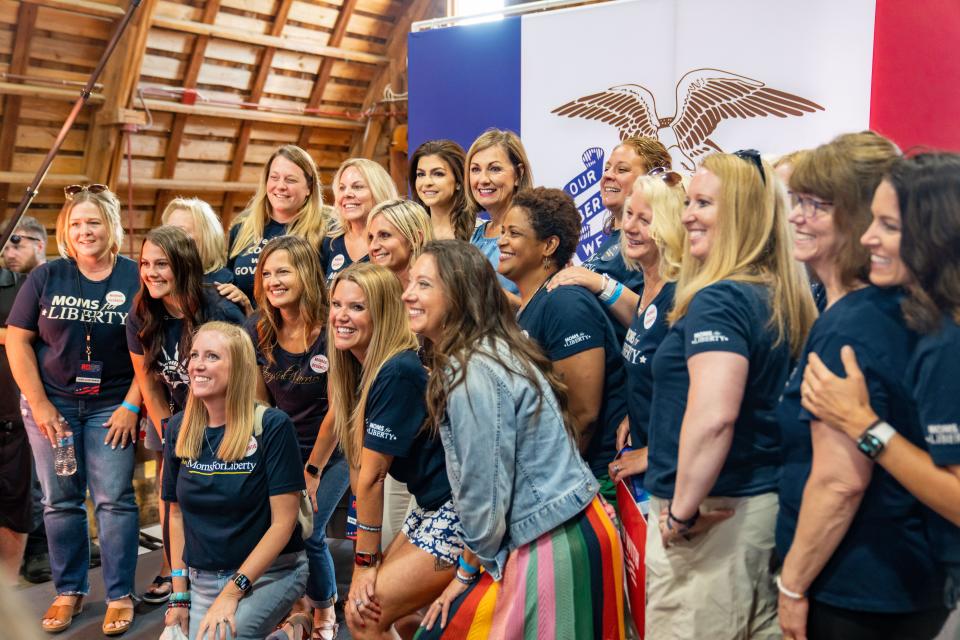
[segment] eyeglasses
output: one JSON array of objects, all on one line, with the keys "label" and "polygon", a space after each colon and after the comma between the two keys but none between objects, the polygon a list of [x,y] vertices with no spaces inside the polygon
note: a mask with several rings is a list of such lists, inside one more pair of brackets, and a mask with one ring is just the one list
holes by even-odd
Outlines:
[{"label": "eyeglasses", "polygon": [[674,187],[682,182],[682,177],[680,174],[662,166],[660,167],[655,167],[646,174],[651,177],[660,177],[669,187]]},{"label": "eyeglasses", "polygon": [[733,154],[743,160],[751,163],[756,167],[760,174],[764,186],[766,182],[765,173],[762,163],[760,152],[755,149],[736,150]]},{"label": "eyeglasses", "polygon": [[41,239],[36,237],[20,234],[14,234],[10,236],[10,242],[15,245],[19,245],[20,242],[25,239],[30,240],[37,242],[41,242]]},{"label": "eyeglasses", "polygon": [[73,197],[83,191],[87,191],[93,194],[98,194],[103,192],[109,190],[108,186],[101,184],[95,183],[88,185],[80,185],[76,184],[67,186],[64,189],[65,196],[68,200],[73,199]]},{"label": "eyeglasses", "polygon": [[810,220],[815,220],[823,214],[830,213],[833,207],[833,202],[820,200],[813,197],[795,194],[791,194],[791,204],[793,208],[799,207],[804,218]]}]

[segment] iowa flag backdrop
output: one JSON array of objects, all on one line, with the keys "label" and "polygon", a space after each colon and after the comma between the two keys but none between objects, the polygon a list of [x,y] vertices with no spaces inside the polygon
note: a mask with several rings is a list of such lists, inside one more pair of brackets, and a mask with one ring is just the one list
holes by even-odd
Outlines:
[{"label": "iowa flag backdrop", "polygon": [[765,154],[777,154],[821,144],[839,133],[870,128],[891,137],[904,149],[918,145],[960,151],[960,58],[954,49],[960,38],[960,3],[955,0],[865,0],[782,2],[763,0],[626,0],[501,20],[497,22],[411,33],[409,45],[409,149],[431,138],[452,138],[467,148],[480,131],[492,126],[518,131],[529,154],[535,184],[562,187],[575,198],[585,222],[579,258],[587,258],[596,247],[603,220],[598,184],[605,157],[622,136],[641,135],[659,138],[670,150],[676,167],[690,171],[705,153],[755,147]]}]

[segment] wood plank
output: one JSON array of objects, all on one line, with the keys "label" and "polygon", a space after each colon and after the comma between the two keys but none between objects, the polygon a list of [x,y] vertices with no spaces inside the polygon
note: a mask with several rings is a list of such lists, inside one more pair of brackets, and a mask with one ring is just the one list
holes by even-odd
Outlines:
[{"label": "wood plank", "polygon": [[[18,10],[17,25],[10,65],[11,72],[15,74],[23,74],[27,69],[30,51],[31,37],[34,31],[38,12],[35,5],[23,3]],[[0,133],[0,171],[7,171],[12,169],[23,97],[16,95],[11,95],[4,98],[4,118]],[[10,194],[8,185],[0,183],[0,206],[6,206]]]},{"label": "wood plank", "polygon": [[[85,164],[82,156],[58,155],[53,161],[49,170],[51,173],[72,174],[79,174],[84,173]],[[10,170],[16,172],[37,172],[47,152],[42,153],[16,153],[14,154]]]},{"label": "wood plank", "polygon": [[[134,176],[134,189],[162,189],[187,193],[195,192],[199,193],[216,192],[240,192],[251,193],[256,191],[257,187],[256,181],[250,182],[231,182],[206,180],[169,179],[149,178]],[[127,188],[126,176],[122,176],[118,182],[118,188],[123,189]]]},{"label": "wood plank", "polygon": [[87,38],[94,41],[106,42],[112,34],[117,18],[122,17],[124,10],[116,6],[112,9],[106,9],[112,15],[104,15],[104,10],[96,13],[80,12],[74,9],[62,9],[57,7],[56,3],[44,2],[39,7],[37,19],[37,29]]},{"label": "wood plank", "polygon": [[152,110],[193,115],[273,123],[323,127],[357,130],[364,128],[362,123],[344,118],[323,117],[295,114],[248,110],[199,104],[193,105],[187,105],[176,102],[151,99],[147,99],[146,104]]},{"label": "wood plank", "polygon": [[[59,129],[52,127],[41,127],[21,124],[16,128],[15,145],[17,149],[31,149],[40,150],[45,153],[51,147],[57,136]],[[67,152],[83,152],[85,148],[86,131],[74,129],[68,133],[63,142],[61,149]],[[0,169],[4,168],[0,164]]]},{"label": "wood plank", "polygon": [[110,4],[91,0],[22,0],[25,2],[40,4],[50,8],[61,9],[76,13],[78,13],[109,18],[117,18],[123,16],[125,12],[125,8],[114,4]]},{"label": "wood plank", "polygon": [[157,4],[156,17],[172,18],[191,21],[199,19],[202,14],[202,10],[193,6],[179,2],[172,2],[163,0]]},{"label": "wood plank", "polygon": [[289,19],[301,23],[325,29],[333,29],[342,10],[338,11],[332,8],[319,6],[299,0],[294,2],[290,12]]}]

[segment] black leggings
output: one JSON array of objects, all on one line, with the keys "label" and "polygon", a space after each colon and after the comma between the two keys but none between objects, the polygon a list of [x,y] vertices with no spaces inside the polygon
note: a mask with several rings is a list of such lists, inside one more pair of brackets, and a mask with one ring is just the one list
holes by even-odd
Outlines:
[{"label": "black leggings", "polygon": [[835,607],[814,601],[810,601],[807,629],[808,640],[931,640],[937,636],[948,616],[950,610],[941,608],[910,613],[882,613],[855,611]]}]

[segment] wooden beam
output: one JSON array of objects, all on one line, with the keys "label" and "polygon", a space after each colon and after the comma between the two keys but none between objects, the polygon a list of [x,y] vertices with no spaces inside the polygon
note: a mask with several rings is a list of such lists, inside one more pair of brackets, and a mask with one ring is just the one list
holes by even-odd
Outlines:
[{"label": "wooden beam", "polygon": [[319,45],[309,40],[252,33],[252,32],[216,25],[206,25],[199,22],[158,16],[153,19],[153,26],[170,30],[208,36],[250,44],[276,48],[282,50],[334,58],[339,60],[377,65],[389,63],[388,57],[380,55],[336,47]]},{"label": "wooden beam", "polygon": [[[36,22],[37,6],[30,4],[21,4],[18,9],[16,30],[9,69],[12,74],[22,75],[26,71],[29,61],[30,38]],[[15,151],[17,128],[19,122],[23,96],[11,95],[4,98],[3,123],[0,129],[0,171],[10,171]],[[5,217],[9,194],[9,185],[0,184],[0,213]]]},{"label": "wooden beam", "polygon": [[[75,102],[80,95],[80,89],[67,89],[56,87],[5,82],[0,82],[0,95],[11,96],[18,96],[34,98],[46,98],[71,102]],[[91,93],[87,104],[102,104],[105,96],[101,93]]]},{"label": "wooden beam", "polygon": [[256,111],[247,109],[213,106],[201,104],[189,105],[176,102],[152,99],[145,99],[146,104],[149,110],[176,113],[184,113],[192,115],[281,124],[318,127],[338,129],[363,129],[364,125],[360,122],[345,118],[323,117],[267,111]]},{"label": "wooden beam", "polygon": [[[333,60],[327,58],[322,61],[307,104],[307,108],[316,108],[320,105],[324,90],[331,77],[333,65]],[[339,47],[346,33],[348,23],[358,0],[346,0],[343,4],[328,42],[329,46]],[[304,127],[299,134],[297,145],[306,150],[312,131],[311,127]]]},{"label": "wooden beam", "polygon": [[[48,174],[43,181],[42,187],[60,187],[75,184],[87,184],[92,182],[88,176],[80,174]],[[24,172],[0,171],[0,184],[15,185],[30,185],[35,176],[35,172]]]},{"label": "wooden beam", "polygon": [[88,0],[22,0],[23,3],[38,4],[52,8],[65,10],[97,17],[116,18],[123,16],[126,10],[119,6]]},{"label": "wooden beam", "polygon": [[[202,180],[194,180],[151,178],[139,178],[135,177],[133,182],[134,190],[145,190],[156,189],[186,192],[255,192],[258,184],[234,181],[224,182],[217,182]],[[118,189],[126,189],[129,184],[124,174],[118,181]]]}]

